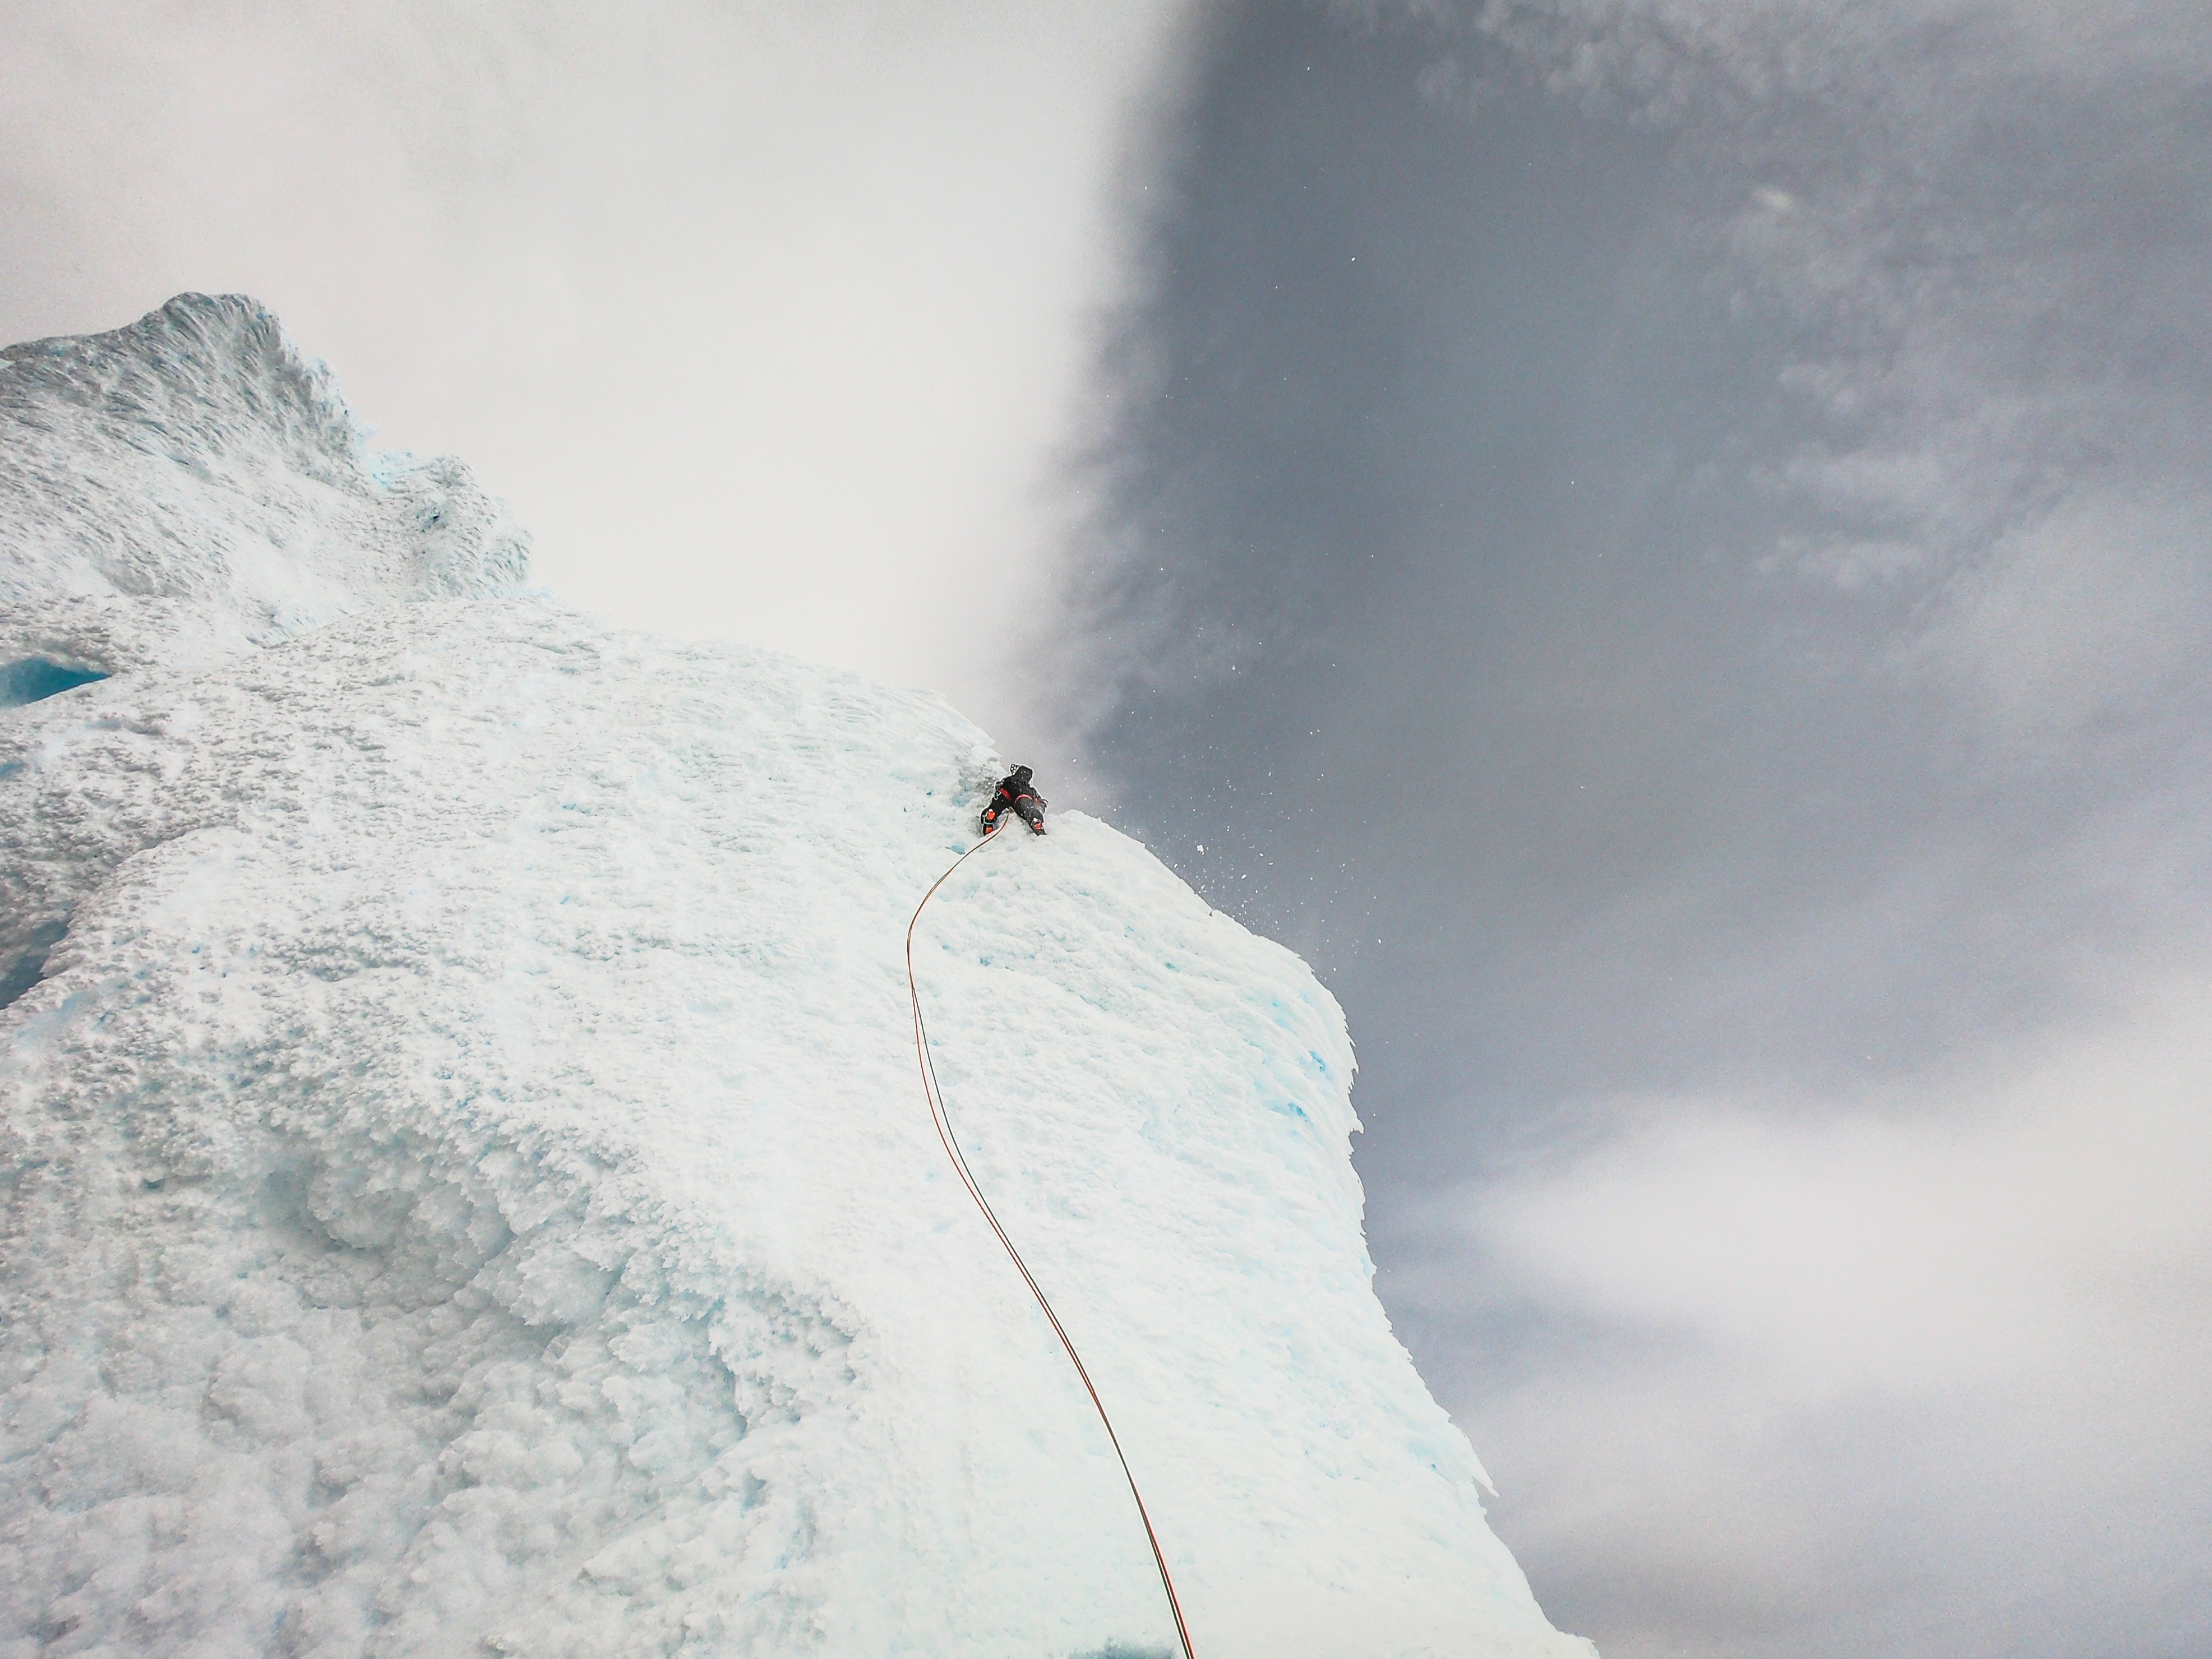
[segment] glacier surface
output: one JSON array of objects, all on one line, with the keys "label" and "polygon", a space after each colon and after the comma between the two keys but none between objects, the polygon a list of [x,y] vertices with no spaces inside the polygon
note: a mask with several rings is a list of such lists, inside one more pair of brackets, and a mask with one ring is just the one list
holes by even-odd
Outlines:
[{"label": "glacier surface", "polygon": [[[377,457],[319,369],[250,301],[184,297],[131,328],[0,356],[0,658],[47,689],[0,711],[0,1655],[1081,1655],[1167,1650],[1173,1631],[1125,1486],[1066,1358],[943,1158],[915,1074],[901,948],[914,902],[964,846],[998,756],[945,702],[759,651],[620,633],[526,591],[526,543],[459,464]],[[1590,1656],[1552,1629],[1481,1514],[1474,1451],[1425,1389],[1373,1295],[1349,1150],[1352,1055],[1338,1006],[1296,957],[1215,912],[1135,842],[1079,814],[972,860],[926,914],[917,958],[946,1098],[978,1176],[1085,1353],[1143,1484],[1204,1656]]]}]

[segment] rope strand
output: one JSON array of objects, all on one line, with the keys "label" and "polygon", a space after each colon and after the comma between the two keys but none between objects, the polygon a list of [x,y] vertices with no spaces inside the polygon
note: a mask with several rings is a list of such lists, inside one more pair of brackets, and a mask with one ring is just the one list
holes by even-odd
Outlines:
[{"label": "rope strand", "polygon": [[906,936],[906,960],[919,1067],[934,1124],[945,1151],[963,1183],[1036,1299],[1071,1362],[1107,1432],[1134,1501],[1174,1620],[1184,1659],[1194,1659],[1194,1651],[1167,1563],[1137,1483],[1102,1400],[1076,1348],[1042,1288],[1000,1222],[973,1175],[951,1125],[935,1071],[915,970],[915,934],[923,909],[961,865],[997,837],[1002,825],[996,825],[951,866],[926,892],[910,920]]}]

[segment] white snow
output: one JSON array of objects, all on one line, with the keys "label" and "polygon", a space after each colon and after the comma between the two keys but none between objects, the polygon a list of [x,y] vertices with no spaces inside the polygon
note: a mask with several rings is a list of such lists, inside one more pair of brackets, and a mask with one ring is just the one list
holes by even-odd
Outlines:
[{"label": "white snow", "polygon": [[435,596],[487,595],[518,590],[526,572],[528,539],[458,461],[373,452],[321,362],[302,356],[267,311],[245,298],[182,295],[131,326],[104,335],[34,341],[0,353],[0,665],[31,652],[105,668],[198,660],[378,604]]},{"label": "white snow", "polygon": [[[521,544],[454,463],[380,468],[331,390],[245,301],[179,301],[131,331],[11,351],[0,371],[0,586],[9,638],[111,676],[0,714],[0,969],[21,991],[0,1014],[7,1208],[0,1243],[0,1655],[1085,1655],[1166,1650],[1173,1631],[1125,1486],[1063,1354],[944,1159],[915,1073],[900,948],[913,903],[963,847],[998,756],[944,702],[760,652],[624,635],[524,592]],[[931,905],[917,954],[947,1101],[976,1174],[1083,1351],[1142,1482],[1202,1656],[1589,1656],[1550,1628],[1480,1510],[1474,1452],[1425,1391],[1373,1296],[1348,1146],[1352,1056],[1338,1007],[1297,957],[1214,912],[1140,847],[1097,821],[1060,814],[1050,836],[987,848]]]}]

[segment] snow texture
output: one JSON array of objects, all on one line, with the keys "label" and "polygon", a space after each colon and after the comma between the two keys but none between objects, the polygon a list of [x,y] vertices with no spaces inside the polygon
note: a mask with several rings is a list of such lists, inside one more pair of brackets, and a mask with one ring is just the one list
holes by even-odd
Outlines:
[{"label": "snow texture", "polygon": [[[104,675],[0,711],[4,1277],[0,1277],[0,1655],[1064,1656],[1166,1651],[1173,1630],[1126,1488],[1066,1358],[944,1159],[916,1077],[900,951],[914,902],[964,846],[997,757],[944,702],[758,651],[621,634],[524,592],[524,544],[457,464],[380,465],[327,382],[249,302],[186,298],[116,334],[12,349],[0,369],[0,583],[13,656]],[[1373,1296],[1349,1147],[1352,1057],[1338,1006],[1296,957],[1215,912],[1139,846],[1099,822],[1063,814],[1048,836],[989,846],[933,902],[917,955],[948,1102],[977,1175],[1083,1350],[1144,1486],[1203,1656],[1571,1656],[1481,1516],[1474,1454],[1425,1389]]]},{"label": "snow texture", "polygon": [[96,669],[198,662],[376,605],[431,597],[490,595],[516,591],[527,571],[527,538],[454,459],[426,461],[372,451],[322,363],[301,355],[270,314],[249,299],[186,295],[129,327],[102,335],[43,340],[0,349],[0,668],[29,656]]}]

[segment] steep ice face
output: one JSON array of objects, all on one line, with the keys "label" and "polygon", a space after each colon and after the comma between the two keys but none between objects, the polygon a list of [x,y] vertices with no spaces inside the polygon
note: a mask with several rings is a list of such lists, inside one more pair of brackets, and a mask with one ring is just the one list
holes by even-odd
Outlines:
[{"label": "steep ice face", "polygon": [[527,574],[527,538],[459,462],[374,453],[320,363],[302,356],[267,311],[245,298],[186,295],[131,325],[106,334],[40,341],[0,349],[0,673],[25,662],[89,672],[210,658],[382,603],[519,591]]},{"label": "steep ice face", "polygon": [[[108,678],[0,711],[0,890],[17,994],[0,1015],[0,1653],[1072,1656],[1167,1648],[1172,1630],[1125,1486],[1066,1359],[942,1158],[915,1069],[901,945],[914,902],[965,844],[996,757],[943,702],[758,652],[620,635],[531,597],[388,603],[416,579],[368,549],[356,577],[326,540],[313,571],[359,612],[209,663],[118,665]],[[1141,848],[1099,823],[1065,814],[1050,837],[990,846],[945,888],[923,920],[917,963],[949,1105],[977,1175],[1084,1352],[1146,1490],[1202,1656],[1585,1656],[1551,1629],[1480,1514],[1474,1453],[1425,1390],[1373,1297],[1348,1149],[1352,1054],[1338,1008],[1298,960],[1212,910]],[[182,637],[246,614],[221,572],[140,567]],[[91,556],[10,541],[9,582],[50,593]],[[315,404],[274,402],[270,434],[221,438],[234,453],[283,453]],[[143,550],[184,525],[112,523],[112,544]]]}]

